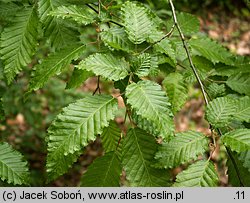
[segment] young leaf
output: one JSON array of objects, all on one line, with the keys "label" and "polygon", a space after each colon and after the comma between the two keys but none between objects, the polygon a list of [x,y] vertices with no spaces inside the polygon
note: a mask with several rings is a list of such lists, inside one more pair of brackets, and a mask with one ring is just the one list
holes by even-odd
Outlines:
[{"label": "young leaf", "polygon": [[52,0],[54,1],[48,0],[39,0],[38,3],[38,10],[40,19],[43,25],[44,31],[44,36],[48,38],[50,43],[52,47],[58,49],[69,46],[70,45],[79,41],[78,37],[76,37],[80,34],[78,33],[73,29],[68,26],[66,26],[65,22],[60,19],[58,19],[55,17],[49,15],[49,13],[54,11],[57,7],[62,5],[66,1],[64,0],[58,1]]},{"label": "young leaf", "polygon": [[[236,153],[232,153],[232,155],[234,159],[235,164],[234,165],[230,158],[229,160],[228,158],[227,162],[227,166],[228,168],[227,172],[228,176],[228,180],[229,184],[230,184],[235,187],[241,187],[244,185],[245,187],[250,186],[250,171],[248,171],[248,169],[243,166],[243,162],[240,160],[239,159],[237,154]],[[237,170],[234,168],[237,167]],[[240,176],[240,181],[239,179]]]},{"label": "young leaf", "polygon": [[158,169],[151,167],[152,163],[154,159],[154,155],[157,149],[157,145],[154,137],[153,136],[138,128],[130,129],[127,134],[123,141],[122,146],[122,164],[126,172],[126,176],[132,187],[133,186],[143,186],[152,187],[167,186],[169,177],[167,171],[165,170]]},{"label": "young leaf", "polygon": [[2,33],[1,37],[0,48],[1,60],[2,58],[5,66],[4,71],[6,77],[9,85],[13,81],[14,77],[21,71],[24,66],[31,62],[31,58],[36,50],[37,45],[38,27],[38,19],[35,7],[31,8],[30,7],[20,10],[16,15],[14,19],[13,18],[14,23],[8,27],[6,27]]},{"label": "young leaf", "polygon": [[223,127],[227,125],[231,121],[233,116],[236,112],[237,109],[236,108],[235,102],[232,98],[226,97],[222,97],[215,99],[210,102],[209,103],[206,110],[206,117],[209,122],[209,123],[213,125],[213,127]]},{"label": "young leaf", "polygon": [[221,137],[221,141],[227,146],[229,147],[234,151],[239,152],[237,153],[242,152],[249,150],[250,150],[250,129],[236,129],[238,130],[234,130],[225,134]]},{"label": "young leaf", "polygon": [[185,103],[187,99],[188,95],[188,91],[183,81],[183,76],[179,73],[175,72],[177,73],[171,73],[164,79],[163,84],[166,90],[168,96],[172,105],[172,108],[173,112],[176,112],[180,110]]},{"label": "young leaf", "polygon": [[102,144],[104,149],[106,153],[112,151],[116,151],[116,150],[118,146],[121,135],[121,131],[120,129],[114,121],[111,121],[108,127],[106,127],[103,129],[103,133],[101,135]]},{"label": "young leaf", "polygon": [[151,17],[147,11],[147,9],[141,6],[136,4],[137,3],[127,1],[123,4],[122,8],[124,23],[125,29],[128,35],[128,38],[135,44],[140,44],[144,42],[147,38],[150,33],[155,29],[154,23]]},{"label": "young leaf", "polygon": [[219,62],[226,63],[231,63],[231,53],[228,51],[223,47],[214,41],[208,38],[200,38],[194,39],[194,38],[189,41],[190,46],[194,49],[204,57],[213,62],[214,64]]},{"label": "young leaf", "polygon": [[134,73],[139,77],[144,77],[149,75],[150,74],[150,70],[155,67],[152,67],[152,61],[154,61],[154,56],[151,55],[147,53],[143,53],[138,56],[137,55],[135,59],[132,63],[132,68]]},{"label": "young leaf", "polygon": [[108,152],[110,153],[107,153],[103,156],[98,158],[88,167],[87,172],[83,174],[83,176],[81,180],[81,186],[84,187],[118,187],[119,185],[120,177],[122,170],[121,164],[115,152]]},{"label": "young leaf", "polygon": [[151,122],[154,122],[155,126],[157,126],[157,130],[162,134],[158,135],[164,138],[169,138],[172,134],[174,130],[173,120],[172,118],[172,114],[169,107],[170,105],[167,97],[164,91],[162,91],[161,86],[151,81],[141,81],[137,83],[133,83],[129,85],[126,89],[126,93],[127,101],[136,111],[136,113]]},{"label": "young leaf", "polygon": [[226,91],[225,85],[223,84],[219,85],[215,83],[211,83],[213,84],[209,85],[208,90],[209,95],[213,98],[220,97],[220,96],[224,96]]},{"label": "young leaf", "polygon": [[134,48],[133,43],[129,40],[124,28],[114,27],[113,27],[100,33],[102,40],[105,44],[106,45],[112,48],[117,50],[121,50],[127,52],[132,52],[133,48]]},{"label": "young leaf", "polygon": [[248,122],[250,122],[250,97],[246,96],[246,97],[241,98],[236,102],[237,108],[236,106],[237,110],[236,112],[233,116],[235,120],[236,119],[243,122],[243,121]]},{"label": "young leaf", "polygon": [[64,19],[68,18],[73,20],[82,25],[87,25],[92,23],[95,22],[95,18],[97,17],[97,14],[93,12],[90,12],[90,11],[87,7],[83,8],[79,6],[73,5],[69,5],[71,6],[62,6],[58,7],[49,14],[56,17]]},{"label": "young leaf", "polygon": [[[184,12],[176,14],[177,20],[181,28],[183,33],[185,33],[185,35],[190,35],[199,32],[200,27],[200,23],[198,18],[197,17],[193,15],[188,13],[182,13]],[[167,30],[170,31],[170,30],[173,25],[173,20],[171,19],[167,21]],[[173,33],[175,35],[179,35],[179,34],[176,28],[175,29]]]},{"label": "young leaf", "polygon": [[209,161],[202,160],[195,163],[190,166],[185,170],[178,174],[176,178],[176,183],[172,186],[179,187],[214,187],[218,185],[219,179],[218,175],[212,162],[210,161]]},{"label": "young leaf", "polygon": [[245,94],[249,96],[250,96],[250,74],[238,73],[237,74],[231,75],[226,82],[227,85],[233,90],[241,94]]},{"label": "young leaf", "polygon": [[15,185],[19,185],[23,184],[25,185],[29,184],[29,174],[27,164],[27,162],[23,160],[23,156],[19,152],[14,150],[8,143],[0,143],[0,176],[2,181],[7,180],[8,184],[12,183]]},{"label": "young leaf", "polygon": [[80,70],[76,68],[75,68],[71,76],[71,77],[66,86],[66,89],[70,89],[79,87],[80,86],[90,77],[91,77],[95,75],[91,72],[84,70]]},{"label": "young leaf", "polygon": [[44,85],[48,80],[51,77],[57,74],[60,74],[66,66],[70,64],[72,60],[76,59],[82,54],[85,49],[86,45],[72,45],[57,52],[52,54],[41,62],[41,64],[37,65],[33,74],[33,76],[30,82],[29,91],[36,90],[44,86]]},{"label": "young leaf", "polygon": [[124,78],[128,75],[129,65],[124,59],[119,59],[116,57],[110,54],[103,54],[98,53],[94,54],[89,56],[89,57],[82,61],[80,63],[77,67],[79,69],[84,69],[90,71],[91,71],[97,75],[101,75],[103,77],[107,79],[116,81],[120,80]]},{"label": "young leaf", "polygon": [[207,137],[201,133],[192,131],[188,131],[186,132],[176,133],[176,136],[173,138],[167,143],[162,144],[158,152],[157,151],[155,158],[159,161],[154,165],[157,167],[172,168],[188,162],[188,161],[197,159],[198,155],[202,154],[206,151],[208,147],[209,141]]}]

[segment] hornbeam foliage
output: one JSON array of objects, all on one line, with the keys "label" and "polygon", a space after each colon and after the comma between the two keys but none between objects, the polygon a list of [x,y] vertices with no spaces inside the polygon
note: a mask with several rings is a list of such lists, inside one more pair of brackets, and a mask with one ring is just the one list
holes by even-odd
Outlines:
[{"label": "hornbeam foliage", "polygon": [[124,23],[125,28],[128,35],[128,38],[135,44],[140,44],[147,40],[148,35],[155,29],[155,28],[153,20],[149,13],[148,13],[146,8],[136,4],[137,3],[127,1],[123,6],[122,8]]},{"label": "hornbeam foliage", "polygon": [[231,89],[241,94],[244,94],[250,96],[250,81],[249,74],[244,74],[240,72],[240,73],[235,74],[229,77],[226,83]]},{"label": "hornbeam foliage", "polygon": [[69,18],[75,21],[80,24],[87,25],[91,23],[95,22],[96,13],[91,12],[85,8],[78,7],[74,5],[72,6],[67,6],[69,7],[63,6],[61,6],[55,9],[54,11],[50,12],[50,15],[54,16],[58,18],[63,18],[61,19]]},{"label": "hornbeam foliage", "polygon": [[235,115],[237,108],[236,110],[235,100],[231,99],[233,98],[225,97],[219,97],[210,102],[207,107],[206,112],[206,116],[209,122],[215,127],[223,127],[229,124],[229,123],[233,118],[234,113]]},{"label": "hornbeam foliage", "polygon": [[57,74],[60,74],[67,65],[69,65],[72,60],[76,59],[82,54],[85,49],[86,45],[73,45],[61,50],[58,52],[54,54],[52,54],[35,67],[35,72],[34,70],[33,76],[30,82],[30,86],[29,89],[30,91],[39,89],[39,88],[43,87],[46,82],[47,82],[49,78]]},{"label": "hornbeam foliage", "polygon": [[100,33],[100,35],[103,41],[106,45],[107,46],[111,48],[112,51],[112,49],[121,50],[127,52],[132,52],[133,50],[133,43],[129,40],[124,28],[114,27],[113,27]]},{"label": "hornbeam foliage", "polygon": [[4,62],[5,67],[4,68],[4,72],[6,77],[9,84],[13,81],[14,78],[23,68],[25,66],[31,62],[33,54],[35,53],[37,45],[38,29],[38,20],[37,13],[35,5],[32,9],[32,7],[24,8],[22,11],[18,12],[13,20],[13,24],[10,26],[5,28],[1,35],[0,46],[0,50],[1,58]]},{"label": "hornbeam foliage", "polygon": [[183,171],[177,175],[175,184],[173,185],[176,187],[214,187],[218,185],[218,176],[215,167],[211,161],[207,161],[203,160],[199,161],[192,165],[187,169]]},{"label": "hornbeam foliage", "polygon": [[159,85],[151,81],[139,81],[141,82],[131,84],[127,87],[126,92],[127,102],[135,109],[136,113],[146,119],[150,122],[154,123],[157,129],[161,133],[158,135],[164,138],[168,138],[172,135],[173,131],[173,121],[169,103],[166,95]]},{"label": "hornbeam foliage", "polygon": [[22,155],[18,152],[13,149],[8,143],[0,143],[0,177],[2,181],[7,180],[8,183],[13,183],[14,185],[29,184],[29,178],[30,174],[29,174],[27,165],[27,161],[24,161],[24,159]]},{"label": "hornbeam foliage", "polygon": [[138,128],[130,129],[125,139],[122,144],[122,164],[126,172],[128,181],[130,182],[131,186],[148,186],[152,187],[167,186],[169,183],[169,175],[166,170],[158,169],[152,167],[152,161],[155,153],[157,149],[157,145],[155,140],[153,136]]},{"label": "hornbeam foliage", "polygon": [[122,171],[122,169],[120,161],[117,156],[115,152],[110,152],[101,157],[97,158],[93,163],[88,169],[86,173],[83,176],[81,182],[81,186],[90,187],[118,187],[119,185],[120,176]]},{"label": "hornbeam foliage", "polygon": [[[15,146],[25,153],[34,151],[35,144],[31,150],[28,141],[33,130],[28,125],[33,121],[37,129],[42,130],[45,126],[37,126],[36,113],[46,117],[45,125],[52,116],[53,109],[59,112],[50,124],[45,139],[47,156],[45,161],[46,175],[38,175],[32,170],[30,174],[22,155],[4,141],[10,141],[5,130],[1,138],[4,142],[0,144],[0,176],[5,184],[42,186],[56,180],[68,172],[76,164],[74,170],[84,171],[78,185],[91,187],[142,186],[149,187],[180,186],[184,187],[199,186],[218,186],[218,176],[214,162],[220,156],[221,163],[216,166],[221,173],[228,174],[229,179],[228,184],[234,186],[249,186],[250,176],[250,60],[248,56],[238,56],[231,53],[225,47],[200,33],[200,24],[198,18],[190,14],[175,10],[169,5],[170,1],[128,1],[68,0],[8,1],[0,1],[0,131],[11,126],[11,118],[17,114],[24,115],[25,127],[24,136],[19,136]],[[77,99],[69,102],[65,94],[65,106],[60,112],[43,96],[54,91],[52,100],[62,100],[64,96],[57,98],[57,87],[49,91],[46,82],[59,78]],[[93,142],[100,143],[104,154],[82,169],[85,155]],[[189,100],[205,97],[209,100],[200,104],[197,118],[202,118],[201,122],[196,119],[193,112],[196,108]],[[21,95],[27,90],[29,100],[24,104],[19,96],[8,98],[12,95]],[[178,123],[181,117],[193,120],[188,127]],[[205,134],[193,130],[201,128],[197,124],[207,129]],[[82,97],[80,92],[87,89],[92,92]],[[34,115],[26,115],[25,111],[27,106]],[[184,167],[182,172],[173,169],[177,167]],[[171,177],[171,173],[177,175],[174,182]],[[18,94],[12,89],[20,86]],[[21,109],[20,102],[26,107]],[[43,139],[42,132],[38,140]]]},{"label": "hornbeam foliage", "polygon": [[185,163],[191,160],[196,159],[197,159],[198,155],[202,155],[206,150],[209,142],[206,136],[201,133],[196,132],[192,131],[186,131],[188,132],[177,133],[174,138],[167,143],[163,143],[156,154],[155,158],[156,158],[158,162],[158,163],[154,165],[161,168],[172,168]]},{"label": "hornbeam foliage", "polygon": [[[244,186],[249,187],[250,185],[250,172],[244,165],[243,161],[239,158],[238,154],[234,153],[232,153],[232,155],[234,158],[235,163],[233,163],[231,159],[228,159],[227,161],[228,173],[227,171],[229,184],[235,187],[240,187]],[[238,168],[235,168],[235,164],[236,166]],[[238,178],[239,176],[240,178],[240,179]]]},{"label": "hornbeam foliage", "polygon": [[51,125],[48,130],[48,151],[52,153],[62,148],[62,156],[64,155],[71,154],[79,150],[95,139],[96,135],[102,133],[104,127],[108,126],[110,120],[114,118],[114,114],[117,109],[117,100],[111,96],[103,95],[98,96],[88,96],[75,102],[64,108],[62,113],[58,115]]},{"label": "hornbeam foliage", "polygon": [[38,11],[40,18],[41,23],[42,21],[43,31],[45,36],[53,48],[59,49],[67,46],[72,44],[72,42],[77,42],[78,40],[78,34],[76,30],[71,27],[71,29],[65,22],[58,18],[50,15],[49,14],[55,10],[59,6],[66,3],[66,0],[59,1],[57,0],[52,0],[54,1],[48,0],[39,0],[38,3]]},{"label": "hornbeam foliage", "polygon": [[240,152],[244,152],[248,150],[250,150],[250,130],[248,129],[238,129],[234,130],[225,134],[221,137],[222,141],[226,146],[230,147],[233,151]]},{"label": "hornbeam foliage", "polygon": [[97,75],[103,76],[104,78],[112,80],[117,81],[124,78],[128,75],[128,71],[129,67],[128,63],[123,59],[118,58],[110,54],[101,54],[97,54],[91,55],[80,63],[78,67],[78,69],[85,69],[89,71],[91,71]]},{"label": "hornbeam foliage", "polygon": [[172,108],[173,112],[176,112],[180,110],[185,103],[187,99],[188,95],[188,91],[183,81],[183,77],[181,74],[177,73],[171,73],[167,76],[166,76],[163,82],[163,84],[166,90],[166,92],[169,98],[172,105]]}]

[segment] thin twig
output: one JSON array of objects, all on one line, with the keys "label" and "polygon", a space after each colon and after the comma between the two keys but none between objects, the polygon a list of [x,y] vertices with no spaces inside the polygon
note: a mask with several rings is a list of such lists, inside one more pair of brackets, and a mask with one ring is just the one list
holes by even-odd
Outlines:
[{"label": "thin twig", "polygon": [[202,92],[206,105],[208,104],[208,101],[206,93],[202,82],[194,65],[188,48],[187,44],[185,40],[184,34],[183,34],[181,29],[178,23],[176,15],[174,6],[172,0],[169,0],[169,1],[171,8],[172,13],[175,26],[176,26],[180,36],[185,50],[188,57],[189,62],[191,67],[198,82]]},{"label": "thin twig", "polygon": [[[96,13],[99,14],[99,11],[89,4],[86,4],[87,8],[88,7]],[[125,27],[123,25],[119,23],[114,21],[115,20],[111,20],[108,22],[118,25],[120,27]]]},{"label": "thin twig", "polygon": [[[204,86],[200,78],[194,65],[188,48],[187,44],[185,40],[184,34],[183,34],[181,29],[178,23],[176,15],[174,6],[172,0],[169,0],[170,5],[173,17],[174,22],[176,26],[180,36],[185,50],[188,57],[189,62],[191,67],[198,82],[202,92],[206,105],[208,105],[208,101],[207,94],[205,90]],[[230,148],[226,147],[227,152],[229,157],[231,160],[236,171],[237,176],[239,180],[241,186],[245,186],[244,185],[240,176],[239,170],[237,165],[233,156]],[[220,129],[216,129],[219,133],[220,136],[222,136]],[[213,128],[210,124],[210,129],[213,130]]]},{"label": "thin twig", "polygon": [[86,4],[86,6],[90,8],[92,10],[98,14],[98,10],[97,10],[89,4]]},{"label": "thin twig", "polygon": [[101,95],[100,84],[100,76],[98,76],[97,79],[98,79],[97,82],[97,86],[95,90],[92,95],[95,95],[98,90],[99,95],[100,93]]},{"label": "thin twig", "polygon": [[168,33],[165,35],[159,40],[153,43],[147,47],[142,51],[139,53],[141,54],[145,52],[152,47],[158,43],[159,43],[163,40],[168,37],[170,37],[174,30],[175,26],[175,24],[173,24],[173,25]]},{"label": "thin twig", "polygon": [[98,15],[100,18],[101,10],[101,0],[98,0]]}]

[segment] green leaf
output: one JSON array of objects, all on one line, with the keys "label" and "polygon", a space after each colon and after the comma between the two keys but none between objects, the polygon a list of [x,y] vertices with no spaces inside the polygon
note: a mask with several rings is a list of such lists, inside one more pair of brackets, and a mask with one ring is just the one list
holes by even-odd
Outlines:
[{"label": "green leaf", "polygon": [[87,25],[92,23],[95,22],[95,18],[97,17],[97,14],[93,12],[89,12],[91,11],[86,7],[82,7],[74,5],[69,5],[71,6],[62,6],[58,7],[54,10],[50,12],[50,15],[54,16],[58,18],[66,19],[68,18],[73,20],[82,25]]},{"label": "green leaf", "polygon": [[113,27],[100,33],[102,40],[105,44],[105,45],[117,50],[121,50],[127,52],[132,52],[134,46],[128,38],[124,28],[114,27]]},{"label": "green leaf", "polygon": [[176,55],[175,51],[170,41],[171,40],[169,40],[166,38],[164,39],[158,43],[154,45],[155,50],[158,52],[163,53],[170,57],[170,59],[174,62],[175,66],[177,64]]},{"label": "green leaf", "polygon": [[137,115],[135,111],[132,111],[132,118],[134,122],[135,122],[138,127],[144,130],[150,134],[156,136],[154,137],[158,137],[161,133],[157,127],[157,125],[152,121],[146,119],[139,115]]},{"label": "green leaf", "polygon": [[167,97],[164,91],[162,91],[161,86],[151,81],[141,81],[137,83],[133,83],[129,85],[126,89],[126,93],[127,101],[132,107],[132,108],[136,110],[136,113],[149,121],[154,123],[160,133],[159,136],[162,136],[164,138],[169,138],[173,134],[174,128],[172,116],[170,109],[170,105]]},{"label": "green leaf", "polygon": [[[249,188],[250,184],[250,173],[247,168],[246,169],[243,165],[243,162],[240,160],[239,159],[237,154],[236,153],[232,153],[232,155],[234,159],[235,165],[233,163],[230,158],[229,160],[228,158],[227,165],[228,169],[227,172],[228,176],[228,180],[229,184],[230,184],[235,187],[242,187],[242,186],[239,180],[238,175],[239,175],[241,180],[245,187],[248,186]],[[235,167],[236,165],[237,169],[236,171]]]},{"label": "green leaf", "polygon": [[7,180],[8,184],[12,183],[15,185],[20,185],[24,184],[25,185],[29,184],[29,174],[27,164],[27,162],[23,160],[23,158],[22,154],[15,150],[7,143],[0,143],[0,176],[2,181]]},{"label": "green leaf", "polygon": [[235,114],[237,109],[236,108],[235,102],[232,98],[226,97],[222,97],[214,99],[210,102],[209,103],[206,110],[206,117],[209,123],[213,125],[213,127],[217,128],[218,127],[223,127],[229,124],[232,119],[234,114]]},{"label": "green leaf", "polygon": [[[155,68],[154,66],[155,56],[151,55],[147,53],[143,53],[139,55],[135,57],[135,58],[132,62],[132,69],[135,74],[139,77],[145,77],[149,75],[151,70]],[[157,61],[157,58],[156,59]]]},{"label": "green leaf", "polygon": [[66,173],[73,164],[74,163],[76,162],[79,157],[83,152],[80,150],[72,154],[70,154],[64,155],[64,148],[62,147],[58,147],[57,149],[53,151],[48,153],[46,163],[47,181],[48,182],[49,182],[56,179],[60,176]]},{"label": "green leaf", "polygon": [[88,168],[86,173],[84,173],[81,182],[81,186],[84,187],[118,187],[119,185],[120,177],[122,170],[122,168],[119,160],[115,152],[109,152],[103,156],[96,159]]},{"label": "green leaf", "polygon": [[210,96],[210,97],[214,98],[222,96],[224,96],[226,91],[226,88],[224,84],[219,85],[215,83],[211,83],[213,84],[209,85],[208,89],[208,93]]},{"label": "green leaf", "polygon": [[63,49],[57,52],[52,54],[45,59],[39,64],[35,67],[35,72],[34,70],[33,76],[30,82],[29,91],[36,90],[44,86],[44,85],[48,80],[51,77],[62,72],[65,67],[71,63],[71,61],[77,59],[84,51],[86,47],[85,45],[74,45]]},{"label": "green leaf", "polygon": [[242,98],[241,98],[236,101],[236,108],[237,110],[233,116],[235,120],[236,119],[243,122],[243,121],[248,122],[250,122],[250,97],[246,96]]},{"label": "green leaf", "polygon": [[84,70],[80,70],[76,68],[75,68],[71,76],[71,77],[66,86],[66,89],[69,89],[76,88],[82,85],[88,78],[93,76],[94,74],[91,72]]},{"label": "green leaf", "polygon": [[121,7],[123,16],[125,29],[128,35],[128,38],[135,44],[140,44],[144,42],[147,38],[150,33],[155,29],[154,23],[146,8],[133,2],[128,1],[123,4],[122,9]]},{"label": "green leaf", "polygon": [[236,73],[238,74],[231,75],[226,82],[227,85],[233,90],[241,94],[245,94],[249,96],[250,96],[250,74],[240,73]]},{"label": "green leaf", "polygon": [[186,132],[176,133],[176,136],[171,139],[168,143],[163,143],[159,149],[158,153],[157,151],[155,158],[159,161],[154,165],[157,167],[172,168],[196,159],[197,159],[198,155],[200,155],[204,153],[208,148],[209,141],[207,137],[203,134],[198,132],[192,131],[188,131]]},{"label": "green leaf", "polygon": [[231,59],[230,57],[232,56],[230,52],[228,51],[223,47],[214,41],[208,38],[198,38],[196,39],[192,38],[189,42],[190,46],[194,49],[201,55],[214,63],[214,64],[219,62],[226,63],[231,63]]},{"label": "green leaf", "polygon": [[[88,96],[83,99],[78,100],[67,107],[63,109],[62,113],[59,114],[48,129],[48,148],[47,171],[53,175],[50,176],[54,179],[63,173],[67,167],[69,168],[71,164],[75,161],[79,151],[84,147],[90,142],[96,139],[96,135],[102,133],[104,127],[108,126],[110,120],[114,119],[114,113],[117,109],[117,103],[116,99],[110,96],[104,95],[99,95],[97,96]],[[55,167],[61,174],[54,172]],[[64,166],[64,162],[66,165]]]},{"label": "green leaf", "polygon": [[0,48],[1,59],[3,60],[5,66],[4,71],[6,77],[9,85],[13,81],[14,77],[21,71],[23,67],[30,63],[33,55],[36,50],[37,45],[38,29],[38,19],[35,6],[34,8],[28,7],[30,8],[25,8],[18,12],[13,20],[13,24],[5,28],[1,35]]},{"label": "green leaf", "polygon": [[[199,32],[200,28],[200,24],[199,19],[195,16],[191,14],[187,13],[185,13],[181,12],[176,15],[177,19],[179,25],[182,30],[182,32],[186,35],[191,35],[195,33]],[[173,20],[171,19],[167,21],[167,31],[171,31],[170,30],[173,25]],[[175,29],[172,35],[176,35],[179,36],[179,34],[176,28]]]},{"label": "green leaf", "polygon": [[239,152],[237,153],[242,152],[249,150],[250,150],[250,129],[236,129],[238,130],[234,130],[225,134],[221,137],[221,141],[227,146],[229,147],[234,151]]},{"label": "green leaf", "polygon": [[176,178],[176,183],[172,186],[179,187],[215,187],[218,185],[219,179],[217,172],[216,172],[214,164],[210,161],[201,160],[191,165],[185,170],[178,174]]},{"label": "green leaf", "polygon": [[1,2],[0,0],[0,18],[4,18],[2,19],[7,20],[13,19],[10,17],[13,17],[16,13],[17,11],[18,13],[18,9],[19,11],[21,7],[18,6],[14,3],[8,2],[10,3]]},{"label": "green leaf", "polygon": [[91,71],[97,75],[101,75],[103,77],[107,79],[116,81],[120,80],[124,78],[128,75],[129,64],[123,59],[118,58],[110,54],[103,54],[97,53],[95,54],[89,56],[89,57],[82,61],[80,63],[77,67],[79,69],[84,69],[90,71]]},{"label": "green leaf", "polygon": [[239,161],[240,159],[243,163],[243,166],[249,170],[250,173],[250,150],[247,151],[243,152],[242,152],[239,157]]},{"label": "green leaf", "polygon": [[163,80],[163,85],[165,88],[168,96],[172,105],[172,108],[173,112],[176,112],[180,110],[185,103],[188,97],[188,91],[183,80],[183,76],[179,73],[175,72],[176,73],[171,73],[165,77],[164,82]]},{"label": "green leaf", "polygon": [[121,131],[120,129],[114,121],[111,121],[108,127],[106,127],[103,129],[103,133],[101,135],[102,144],[104,149],[106,153],[112,151],[116,151],[118,146],[121,135]]},{"label": "green leaf", "polygon": [[49,143],[48,144],[48,151],[52,151],[56,150],[60,147],[64,147],[64,155],[80,150],[81,148],[85,146],[91,141],[95,140],[97,134],[101,134],[104,127],[108,126],[109,121],[114,118],[114,113],[117,109],[117,100],[111,96],[103,95],[96,96],[88,96],[83,99],[78,100],[67,107],[63,109],[62,113],[58,115],[51,125],[48,130]]},{"label": "green leaf", "polygon": [[50,12],[54,11],[57,7],[62,5],[65,1],[60,0],[52,0],[54,1],[48,0],[39,0],[38,3],[38,10],[40,19],[43,25],[44,31],[44,36],[48,38],[49,42],[53,48],[59,49],[65,47],[69,46],[73,43],[75,43],[80,40],[79,39],[78,37],[79,33],[75,31],[72,27],[67,26],[64,21],[55,17],[49,15]]},{"label": "green leaf", "polygon": [[151,167],[154,159],[154,155],[157,149],[157,145],[154,137],[153,136],[138,128],[130,129],[127,134],[123,141],[122,146],[122,164],[125,170],[127,178],[131,185],[132,186],[144,186],[151,187],[168,186],[168,182],[169,178],[168,172],[165,170],[158,169]]}]

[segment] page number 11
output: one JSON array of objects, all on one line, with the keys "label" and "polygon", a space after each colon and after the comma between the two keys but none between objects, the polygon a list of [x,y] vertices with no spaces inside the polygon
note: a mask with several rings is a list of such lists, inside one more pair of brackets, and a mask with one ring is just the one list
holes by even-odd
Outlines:
[{"label": "page number 11", "polygon": [[237,200],[241,199],[244,200],[245,199],[245,195],[243,190],[242,192],[239,191],[236,192],[236,197],[233,199],[239,199]]}]

